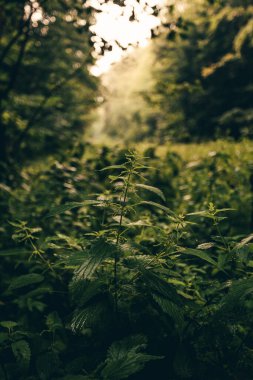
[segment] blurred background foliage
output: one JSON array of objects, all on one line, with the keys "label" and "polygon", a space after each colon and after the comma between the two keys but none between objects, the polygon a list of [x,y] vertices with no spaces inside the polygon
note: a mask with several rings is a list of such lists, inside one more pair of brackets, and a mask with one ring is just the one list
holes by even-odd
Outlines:
[{"label": "blurred background foliage", "polygon": [[[101,119],[107,134],[125,136],[131,141],[155,138],[162,142],[170,140],[183,142],[207,140],[230,137],[234,139],[245,137],[252,138],[253,123],[252,118],[252,25],[253,5],[251,1],[240,2],[230,1],[193,1],[184,3],[181,12],[172,4],[159,33],[155,35],[149,46],[138,51],[138,57],[134,54],[121,63],[117,64],[115,69],[104,75],[105,91],[105,101]],[[126,136],[124,126],[127,122],[128,128]],[[121,109],[117,105],[120,101],[124,105]],[[114,79],[116,74],[120,78],[116,83]]]},{"label": "blurred background foliage", "polygon": [[89,27],[90,9],[83,7],[83,1],[43,1],[39,3],[30,1],[1,1],[0,5],[1,13],[1,47],[0,62],[1,68],[0,109],[1,129],[0,146],[1,162],[8,160],[12,161],[35,158],[54,153],[70,146],[77,136],[83,133],[83,129],[89,121],[89,112],[96,102],[97,80],[89,74],[88,67],[92,63]]}]

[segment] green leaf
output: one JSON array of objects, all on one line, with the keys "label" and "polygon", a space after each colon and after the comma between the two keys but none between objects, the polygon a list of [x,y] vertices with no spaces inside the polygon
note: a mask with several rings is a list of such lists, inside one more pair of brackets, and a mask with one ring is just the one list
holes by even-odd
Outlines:
[{"label": "green leaf", "polygon": [[105,366],[102,371],[102,379],[107,380],[120,380],[129,378],[132,375],[142,370],[147,362],[154,360],[161,359],[161,357],[150,355],[142,352],[146,347],[146,338],[142,336],[138,335],[139,336],[132,336],[112,344],[108,351],[107,358],[105,362]]},{"label": "green leaf", "polygon": [[175,303],[176,305],[181,306],[182,302],[181,298],[178,294],[174,286],[173,286],[167,282],[157,274],[152,271],[153,270],[149,270],[142,268],[140,268],[140,270],[148,287],[152,294],[155,292],[167,299],[168,299]]},{"label": "green leaf", "polygon": [[126,169],[125,165],[112,165],[105,167],[99,171],[113,170],[116,169]]},{"label": "green leaf", "polygon": [[225,295],[221,301],[221,307],[218,312],[218,315],[222,315],[228,312],[229,312],[240,305],[242,301],[244,301],[246,296],[253,293],[253,277],[244,280],[240,280],[233,283],[232,284],[229,291],[227,295]]},{"label": "green leaf", "polygon": [[145,254],[139,255],[136,254],[132,256],[128,256],[124,258],[124,263],[128,268],[135,269],[142,273],[144,271],[150,268],[152,266],[149,264],[156,265],[156,262],[153,261],[151,256],[149,255],[143,255]]},{"label": "green leaf", "polygon": [[208,211],[204,210],[202,211],[200,211],[188,213],[185,215],[190,216],[206,216],[208,213]]},{"label": "green leaf", "polygon": [[179,326],[181,328],[184,322],[184,315],[182,311],[182,307],[178,307],[176,304],[165,298],[157,295],[156,294],[152,294],[152,296],[155,301],[166,314],[167,314],[174,320],[175,324]]},{"label": "green leaf", "polygon": [[222,212],[232,211],[236,211],[236,209],[232,208],[224,208],[220,209],[216,209],[215,214]]},{"label": "green leaf", "polygon": [[238,249],[242,248],[244,246],[250,242],[252,239],[253,241],[253,234],[251,234],[245,238],[241,240],[242,241],[238,243],[235,248]]},{"label": "green leaf", "polygon": [[214,243],[210,242],[206,242],[208,243],[203,243],[198,245],[197,248],[198,249],[199,249],[203,250],[212,248],[214,245]]},{"label": "green leaf", "polygon": [[17,289],[30,285],[39,283],[43,281],[45,277],[39,274],[33,273],[31,274],[23,275],[18,277],[13,280],[8,289],[11,290]]},{"label": "green leaf", "polygon": [[77,332],[81,332],[83,329],[92,327],[100,318],[103,309],[102,305],[98,304],[98,305],[91,306],[81,310],[78,310],[75,312],[71,322],[71,327],[72,331]]},{"label": "green leaf", "polygon": [[16,322],[12,321],[1,321],[0,323],[0,327],[1,326],[10,330],[11,329],[17,326],[18,324]]},{"label": "green leaf", "polygon": [[136,221],[135,221],[127,224],[128,227],[153,227],[152,225],[144,221],[140,220]]},{"label": "green leaf", "polygon": [[139,188],[149,191],[156,194],[158,196],[164,201],[166,201],[166,199],[163,193],[159,188],[143,184],[135,184],[136,187]]},{"label": "green leaf", "polygon": [[22,255],[31,253],[32,252],[27,250],[27,249],[14,248],[12,249],[4,250],[0,251],[0,256],[20,256]]},{"label": "green leaf", "polygon": [[96,270],[103,262],[106,259],[113,256],[117,250],[117,248],[114,244],[106,242],[105,240],[100,238],[93,245],[88,252],[83,252],[83,256],[82,263],[79,268],[75,269],[75,277],[79,279],[90,279],[93,275]]},{"label": "green leaf", "polygon": [[48,217],[61,214],[67,211],[71,210],[75,208],[82,207],[86,205],[93,205],[101,203],[99,202],[101,201],[93,200],[85,200],[81,202],[71,202],[61,206],[53,207],[47,216]]},{"label": "green leaf", "polygon": [[29,344],[24,340],[20,340],[18,341],[11,344],[11,345],[13,353],[17,361],[21,363],[23,366],[27,368],[29,365],[30,364],[31,352]]},{"label": "green leaf", "polygon": [[139,205],[148,205],[153,206],[162,210],[168,214],[175,216],[177,215],[173,212],[173,211],[166,207],[158,203],[150,201],[142,201],[137,204]]},{"label": "green leaf", "polygon": [[186,248],[180,247],[181,252],[180,253],[189,255],[197,257],[217,267],[218,266],[217,262],[212,259],[209,254],[208,254],[202,250],[199,250],[190,248]]}]

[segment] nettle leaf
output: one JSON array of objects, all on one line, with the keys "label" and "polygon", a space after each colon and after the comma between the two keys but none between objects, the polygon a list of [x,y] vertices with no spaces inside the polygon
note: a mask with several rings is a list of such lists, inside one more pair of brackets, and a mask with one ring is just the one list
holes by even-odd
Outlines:
[{"label": "nettle leaf", "polygon": [[39,274],[33,273],[31,274],[23,275],[18,277],[13,280],[8,289],[11,290],[13,290],[28,286],[29,285],[37,284],[43,281],[45,277]]},{"label": "nettle leaf", "polygon": [[205,210],[201,211],[200,211],[188,213],[185,215],[190,216],[207,216],[207,213],[209,217],[209,215],[208,211]]},{"label": "nettle leaf", "polygon": [[28,343],[24,340],[20,340],[18,341],[11,344],[11,345],[13,353],[17,361],[21,363],[23,366],[28,367],[30,363],[31,353],[30,347]]},{"label": "nettle leaf", "polygon": [[111,165],[106,167],[105,167],[99,171],[113,170],[116,169],[126,169],[126,166],[124,165]]},{"label": "nettle leaf", "polygon": [[216,209],[216,213],[215,211],[216,215],[218,213],[230,211],[236,211],[236,209],[232,208],[224,208],[220,209]]},{"label": "nettle leaf", "polygon": [[161,359],[162,357],[155,356],[147,354],[142,352],[146,347],[146,338],[142,336],[133,336],[114,343],[111,346],[108,351],[107,358],[105,362],[105,366],[101,373],[103,380],[116,380],[127,379],[132,375],[142,370],[147,362],[154,360]]},{"label": "nettle leaf", "polygon": [[141,272],[148,287],[148,288],[152,294],[157,293],[165,298],[170,300],[179,306],[183,305],[182,304],[182,300],[178,293],[177,292],[174,286],[173,286],[167,282],[157,274],[155,273],[151,270],[140,268]]},{"label": "nettle leaf", "polygon": [[160,197],[163,201],[166,201],[166,199],[163,193],[159,188],[143,184],[135,184],[135,187],[143,189],[151,192],[155,194]]},{"label": "nettle leaf", "polygon": [[212,248],[215,244],[211,242],[207,242],[205,243],[199,244],[197,247],[197,249],[199,249],[203,250]]},{"label": "nettle leaf", "polygon": [[53,207],[47,216],[48,217],[61,214],[67,211],[71,210],[75,208],[82,207],[88,205],[95,205],[100,203],[100,201],[96,200],[85,200],[81,202],[70,202],[61,206]]},{"label": "nettle leaf", "polygon": [[97,304],[97,305],[90,306],[85,308],[86,309],[78,310],[75,312],[70,325],[72,331],[75,332],[80,332],[85,329],[94,326],[98,321],[99,320],[104,309],[102,305],[101,304]]},{"label": "nettle leaf", "polygon": [[253,240],[253,234],[250,234],[250,235],[240,241],[235,247],[237,249],[239,249],[246,245],[251,241]]},{"label": "nettle leaf", "polygon": [[80,266],[82,263],[86,254],[87,254],[88,250],[86,251],[81,250],[83,251],[79,251],[69,252],[68,251],[67,256],[61,256],[59,262],[63,264],[64,264],[65,268],[75,269],[75,268]]},{"label": "nettle leaf", "polygon": [[167,207],[155,202],[151,201],[142,201],[137,204],[139,205],[148,205],[153,206],[162,210],[168,214],[173,216],[177,216],[176,215],[173,211],[168,208]]},{"label": "nettle leaf", "polygon": [[210,257],[210,255],[205,252],[201,250],[190,248],[188,248],[180,247],[181,252],[180,253],[197,257],[207,262],[212,265],[217,267],[218,266],[217,262]]},{"label": "nettle leaf", "polygon": [[124,258],[124,265],[131,269],[135,269],[141,272],[147,269],[153,267],[151,266],[157,265],[156,262],[153,261],[151,256],[150,255],[146,255],[142,254],[144,255],[134,255]]},{"label": "nettle leaf", "polygon": [[0,256],[20,256],[31,253],[32,252],[27,250],[27,249],[14,248],[12,249],[4,250],[0,251]]},{"label": "nettle leaf", "polygon": [[152,227],[152,225],[147,222],[146,222],[142,220],[138,220],[127,224],[128,227]]},{"label": "nettle leaf", "polygon": [[75,271],[75,277],[79,279],[91,279],[93,275],[96,270],[104,261],[106,259],[114,256],[115,252],[117,251],[117,247],[114,244],[106,242],[105,240],[101,238],[96,241],[93,245],[88,252],[83,252],[83,257],[82,264]]},{"label": "nettle leaf", "polygon": [[253,293],[253,277],[244,280],[240,280],[233,283],[232,284],[228,293],[221,301],[221,307],[218,312],[219,314],[222,313],[228,312],[233,309],[237,307],[241,304],[242,301],[244,301],[246,296]]},{"label": "nettle leaf", "polygon": [[16,322],[12,321],[1,321],[0,323],[0,327],[1,326],[10,330],[11,329],[17,326],[18,324]]},{"label": "nettle leaf", "polygon": [[155,294],[152,294],[152,296],[154,300],[166,314],[167,314],[174,320],[175,324],[181,327],[183,325],[184,321],[184,315],[182,309],[182,307],[180,307],[174,303],[167,299],[163,297],[159,296]]}]

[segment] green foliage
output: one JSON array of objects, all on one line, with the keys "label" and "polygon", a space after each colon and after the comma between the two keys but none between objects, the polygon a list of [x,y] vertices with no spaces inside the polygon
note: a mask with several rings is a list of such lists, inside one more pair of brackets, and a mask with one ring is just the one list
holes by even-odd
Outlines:
[{"label": "green foliage", "polygon": [[75,275],[76,279],[91,279],[93,275],[96,270],[104,261],[106,259],[114,256],[117,250],[117,248],[112,243],[110,244],[103,240],[104,239],[100,239],[94,243],[88,253],[84,254],[82,260],[82,264],[75,271]]},{"label": "green foliage", "polygon": [[2,23],[0,57],[1,68],[0,73],[0,94],[1,152],[0,157],[1,161],[11,160],[15,166],[16,160],[36,158],[38,154],[47,155],[58,152],[63,148],[70,148],[77,136],[83,133],[83,127],[87,125],[91,110],[95,105],[97,82],[88,71],[88,66],[92,63],[89,26],[90,22],[90,13],[88,8],[84,8],[81,1],[43,1],[39,2],[15,0],[7,3],[1,2],[1,17]]},{"label": "green foliage", "polygon": [[221,142],[223,150],[208,155],[208,149],[199,147],[192,152],[187,148],[177,147],[180,155],[163,146],[161,151],[149,149],[144,155],[151,156],[147,166],[140,154],[105,150],[88,147],[83,159],[72,157],[67,161],[53,163],[35,179],[37,173],[30,168],[26,169],[23,187],[4,194],[10,199],[3,221],[2,259],[0,340],[1,344],[0,357],[5,359],[1,372],[10,379],[104,379],[145,378],[204,379],[231,379],[231,361],[239,364],[233,365],[233,374],[244,374],[247,380],[252,373],[250,350],[252,314],[252,253],[251,210],[247,206],[251,200],[250,169],[247,163],[251,150],[250,143],[237,146],[236,164],[230,145]]},{"label": "green foliage", "polygon": [[119,380],[128,378],[132,375],[142,370],[146,362],[153,360],[159,359],[160,358],[151,355],[145,354],[141,352],[146,346],[146,339],[141,336],[133,336],[125,339],[121,341],[113,343],[109,349],[105,363],[105,366],[102,371],[102,378],[105,379]]},{"label": "green foliage", "polygon": [[[237,144],[220,139],[210,144],[166,145],[169,139],[185,141],[205,139],[222,135],[236,138],[251,137],[252,115],[252,6],[250,1],[200,1],[190,4],[182,16],[176,4],[169,7],[167,29],[154,43],[152,57],[147,50],[140,53],[143,58],[134,72],[142,73],[140,80],[131,79],[124,60],[121,76],[124,87],[118,95],[110,94],[103,122],[111,121],[107,132],[129,139],[141,140],[155,136],[163,145],[140,144],[138,148],[143,154],[121,149],[122,143],[112,148],[78,142],[91,119],[91,111],[98,100],[97,81],[89,74],[89,66],[93,63],[90,40],[90,27],[94,14],[84,1],[0,1],[1,14],[0,83],[0,201],[1,211],[0,274],[0,378],[4,380],[82,380],[159,379],[228,380],[253,378],[252,334],[253,314],[253,228],[252,196],[253,190],[252,143],[246,139]],[[112,72],[108,77],[112,87],[117,88]],[[148,67],[154,66],[155,76],[146,73]],[[148,165],[143,157],[149,157]]]},{"label": "green foliage", "polygon": [[29,345],[25,340],[21,340],[14,342],[12,345],[12,350],[17,362],[21,362],[22,365],[26,367],[29,366],[31,355],[31,353]]},{"label": "green foliage", "polygon": [[167,27],[155,43],[157,64],[154,73],[156,84],[153,91],[146,97],[149,104],[153,108],[154,122],[155,129],[151,133],[159,138],[177,141],[197,141],[225,137],[238,139],[242,137],[252,138],[252,77],[250,73],[252,64],[252,3],[248,2],[244,5],[240,2],[212,2],[203,0],[185,4],[185,11],[180,15],[176,12],[168,15]]},{"label": "green foliage", "polygon": [[17,278],[10,284],[9,289],[10,290],[15,290],[24,287],[42,282],[44,279],[44,277],[42,275],[34,273],[29,274],[20,276]]}]

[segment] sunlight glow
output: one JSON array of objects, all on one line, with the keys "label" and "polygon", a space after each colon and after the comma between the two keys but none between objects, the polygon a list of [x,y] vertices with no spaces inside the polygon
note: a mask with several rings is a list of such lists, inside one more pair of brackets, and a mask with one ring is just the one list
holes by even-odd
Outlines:
[{"label": "sunlight glow", "polygon": [[[121,7],[111,2],[101,4],[96,0],[91,0],[90,4],[101,12],[96,15],[95,22],[91,29],[91,31],[97,35],[98,39],[95,45],[95,58],[97,58],[96,65],[91,68],[92,74],[98,76],[107,71],[108,71],[113,63],[117,62],[132,49],[132,46],[146,46],[151,36],[151,30],[159,26],[160,22],[159,18],[153,15],[153,11],[151,7],[156,5],[161,6],[164,0],[150,0],[146,3],[145,1],[125,0],[125,6]],[[107,51],[102,55],[100,56],[102,39],[108,43],[111,47],[111,51]],[[132,20],[129,19],[133,16]]]}]

